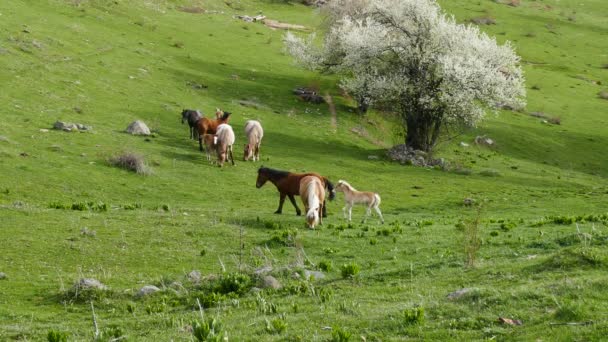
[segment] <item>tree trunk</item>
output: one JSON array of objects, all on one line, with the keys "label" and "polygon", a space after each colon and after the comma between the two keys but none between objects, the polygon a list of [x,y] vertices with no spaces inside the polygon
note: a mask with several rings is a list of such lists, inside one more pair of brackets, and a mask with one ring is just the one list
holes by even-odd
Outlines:
[{"label": "tree trunk", "polygon": [[427,152],[431,152],[437,141],[442,124],[442,113],[436,113],[432,110],[418,109],[412,109],[401,115],[405,117],[406,136],[405,141],[406,145],[416,150],[421,150]]}]

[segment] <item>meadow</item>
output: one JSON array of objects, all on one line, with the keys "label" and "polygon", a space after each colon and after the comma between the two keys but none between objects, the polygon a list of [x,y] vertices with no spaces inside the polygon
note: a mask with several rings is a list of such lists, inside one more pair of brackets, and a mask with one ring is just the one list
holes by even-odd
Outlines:
[{"label": "meadow", "polygon": [[[462,23],[483,17],[495,23],[481,28],[502,42],[511,40],[522,60],[527,82],[527,109],[489,114],[480,126],[443,141],[434,154],[459,167],[448,170],[401,165],[385,158],[386,149],[404,141],[398,120],[389,113],[373,110],[364,116],[356,114],[354,102],[340,91],[336,76],[315,74],[299,68],[283,50],[283,32],[232,17],[237,14],[258,15],[315,29],[323,24],[318,11],[298,3],[275,0],[156,0],[36,0],[0,2],[0,251],[0,340],[33,341],[55,340],[84,341],[97,340],[155,341],[228,340],[237,341],[561,340],[600,341],[608,334],[608,315],[603,307],[608,299],[608,207],[608,160],[604,155],[608,141],[608,101],[597,94],[608,89],[608,7],[603,0],[523,0],[513,7],[506,1],[440,0],[442,7]],[[279,195],[270,182],[260,189],[254,187],[258,167],[263,166],[296,172],[315,171],[335,182],[344,178],[360,190],[377,191],[382,197],[383,226],[374,215],[362,225],[363,207],[354,208],[351,225],[342,216],[343,196],[328,204],[328,216],[317,230],[309,230],[287,200],[282,215],[275,215]],[[210,166],[180,121],[182,108],[199,109],[212,116],[216,107],[232,112],[231,124],[237,133],[236,166]],[[260,162],[242,162],[243,126],[247,119],[260,119],[265,129]],[[291,93],[298,86],[312,86],[332,95],[338,109],[335,125],[326,104],[304,103]],[[144,176],[112,166],[107,160],[126,151],[143,155],[152,174]],[[154,133],[151,137],[131,136],[123,130],[137,118],[146,122]],[[64,132],[51,129],[56,120],[92,125],[91,132]],[[80,278],[95,278],[107,286],[107,290],[72,291]],[[264,270],[282,285],[280,289],[262,288]],[[486,135],[496,142],[492,147],[474,145],[474,137]],[[161,291],[147,296],[136,295],[144,285],[156,285]],[[502,323],[499,318],[521,320],[521,325]]]}]

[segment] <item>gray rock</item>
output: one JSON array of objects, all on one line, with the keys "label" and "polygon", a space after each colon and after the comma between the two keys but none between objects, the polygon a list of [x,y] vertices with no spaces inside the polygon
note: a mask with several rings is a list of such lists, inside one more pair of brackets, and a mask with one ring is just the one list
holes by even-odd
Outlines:
[{"label": "gray rock", "polygon": [[460,142],[460,146],[463,147],[469,147],[470,145],[469,144],[464,142]]},{"label": "gray rock", "polygon": [[475,202],[475,200],[471,198],[466,198],[463,200],[463,204],[466,206],[470,206],[474,204]]},{"label": "gray rock", "polygon": [[105,290],[107,289],[107,286],[103,284],[99,281],[93,278],[80,278],[73,286],[73,290],[78,291],[90,289],[94,289]]},{"label": "gray rock", "polygon": [[146,285],[140,289],[136,295],[137,297],[141,297],[149,295],[157,292],[161,290],[157,287],[153,285]]},{"label": "gray rock", "polygon": [[5,273],[4,272],[0,272],[0,280],[8,279],[7,278],[7,277]]},{"label": "gray rock", "polygon": [[318,280],[319,279],[323,279],[325,278],[325,274],[322,272],[316,271],[304,270],[304,276],[307,280],[314,279]]},{"label": "gray rock", "polygon": [[495,144],[494,140],[484,135],[485,136],[477,136],[474,141],[477,145],[492,146]]},{"label": "gray rock", "polygon": [[459,290],[458,290],[451,293],[447,295],[447,299],[451,300],[455,300],[460,298],[472,291],[476,289],[472,288],[464,288]]},{"label": "gray rock", "polygon": [[268,275],[261,278],[261,287],[265,289],[268,288],[275,289],[280,289],[282,286],[278,280],[272,276]]},{"label": "gray rock", "polygon": [[259,268],[254,271],[254,274],[257,275],[261,275],[269,273],[274,269],[270,266],[265,266],[260,268]]},{"label": "gray rock", "polygon": [[200,283],[202,276],[199,270],[194,270],[187,274],[187,276],[188,280],[193,283]]},{"label": "gray rock", "polygon": [[58,121],[54,123],[53,128],[59,130],[61,130],[69,132],[74,131],[78,131],[78,128],[76,124],[68,122],[64,122]]},{"label": "gray rock", "polygon": [[142,121],[138,120],[133,122],[127,127],[126,131],[131,134],[134,135],[149,135],[151,134],[150,130],[146,124]]}]

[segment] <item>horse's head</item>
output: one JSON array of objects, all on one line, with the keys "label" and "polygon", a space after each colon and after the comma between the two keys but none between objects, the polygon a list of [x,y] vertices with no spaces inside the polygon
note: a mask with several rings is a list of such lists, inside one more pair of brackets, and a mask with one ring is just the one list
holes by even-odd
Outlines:
[{"label": "horse's head", "polygon": [[269,179],[268,169],[263,167],[262,166],[259,170],[258,168],[258,174],[256,182],[256,188],[261,188]]},{"label": "horse's head", "polygon": [[253,149],[251,149],[251,145],[249,144],[244,144],[244,154],[243,159],[244,161],[248,161],[252,156],[253,152]]},{"label": "horse's head", "polygon": [[187,121],[187,118],[189,111],[188,109],[183,109],[183,111],[181,113],[181,122],[183,125],[186,119]]},{"label": "horse's head", "polygon": [[334,189],[337,192],[344,192],[344,190],[346,186],[344,181],[343,180],[339,180],[336,185]]},{"label": "horse's head", "polygon": [[319,211],[320,207],[315,207],[317,208],[310,208],[306,216],[306,221],[308,228],[312,229],[316,228],[315,227],[319,222]]}]

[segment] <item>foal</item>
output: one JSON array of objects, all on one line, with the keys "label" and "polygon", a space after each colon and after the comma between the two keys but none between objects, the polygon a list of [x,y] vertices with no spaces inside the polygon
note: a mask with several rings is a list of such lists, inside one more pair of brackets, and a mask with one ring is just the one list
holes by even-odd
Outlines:
[{"label": "foal", "polygon": [[217,149],[218,161],[219,166],[222,167],[224,162],[229,159],[233,165],[235,165],[232,151],[232,147],[235,141],[235,136],[233,130],[231,126],[227,124],[222,124],[218,126],[216,134],[217,140],[215,144]]},{"label": "foal", "polygon": [[306,176],[301,179],[299,187],[299,193],[305,208],[306,216],[306,222],[309,228],[314,229],[317,224],[322,224],[322,214],[325,195],[324,186],[321,180],[315,176]]},{"label": "foal", "polygon": [[248,120],[245,125],[245,132],[248,139],[248,143],[244,145],[244,160],[247,161],[251,159],[254,161],[259,160],[259,153],[262,137],[263,139],[263,129],[259,121],[253,120]]},{"label": "foal", "polygon": [[362,192],[358,191],[345,181],[343,180],[339,180],[335,188],[335,192],[343,192],[345,196],[345,202],[346,206],[342,209],[346,218],[346,211],[348,208],[348,221],[351,221],[352,208],[354,204],[362,204],[367,206],[366,214],[362,221],[363,224],[369,215],[370,215],[372,207],[376,211],[379,216],[382,223],[385,223],[379,207],[381,200],[380,196],[376,193],[370,192]]},{"label": "foal", "polygon": [[216,134],[217,127],[222,124],[227,124],[231,113],[222,111],[221,109],[216,109],[216,115],[217,119],[213,120],[204,117],[198,120],[197,124],[197,128],[199,136],[198,138],[199,142],[199,147],[200,151],[203,151],[203,146],[202,137],[206,134]]}]

